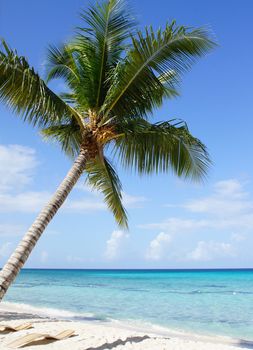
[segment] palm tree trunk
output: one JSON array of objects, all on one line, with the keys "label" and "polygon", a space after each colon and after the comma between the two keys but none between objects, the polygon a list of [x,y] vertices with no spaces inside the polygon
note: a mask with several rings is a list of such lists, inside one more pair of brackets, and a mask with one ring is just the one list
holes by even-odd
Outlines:
[{"label": "palm tree trunk", "polygon": [[59,209],[74,186],[80,177],[84,170],[87,158],[87,153],[85,150],[81,150],[72,167],[58,188],[50,201],[43,209],[38,216],[13,253],[10,257],[0,273],[0,302],[9,288],[9,287],[16,277],[28,258],[35,245],[47,226]]}]

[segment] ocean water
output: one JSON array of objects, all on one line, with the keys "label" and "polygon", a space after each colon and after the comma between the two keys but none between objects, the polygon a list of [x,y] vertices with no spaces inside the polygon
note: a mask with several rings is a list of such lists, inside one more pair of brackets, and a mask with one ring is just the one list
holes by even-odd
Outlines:
[{"label": "ocean water", "polygon": [[188,331],[201,334],[213,334],[230,336],[249,340],[253,340],[253,270],[114,270],[36,270],[28,269],[22,271],[7,295],[4,301],[31,305],[35,307],[55,309],[55,317],[60,309],[63,315],[82,320],[117,320],[141,324],[152,324],[176,330]]}]

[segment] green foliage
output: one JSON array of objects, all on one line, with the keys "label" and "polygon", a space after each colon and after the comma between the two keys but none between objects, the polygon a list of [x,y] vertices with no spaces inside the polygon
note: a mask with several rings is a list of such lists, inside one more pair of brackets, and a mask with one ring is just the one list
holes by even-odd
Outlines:
[{"label": "green foliage", "polygon": [[74,118],[71,123],[67,124],[53,125],[47,128],[44,128],[41,132],[41,133],[46,140],[48,140],[57,141],[61,146],[63,151],[68,155],[73,158],[77,156],[80,150],[80,146],[82,138],[80,131],[79,125],[76,122]]},{"label": "green foliage", "polygon": [[160,29],[155,33],[152,27],[146,29],[144,34],[138,30],[137,37],[132,37],[132,46],[125,59],[118,64],[116,71],[111,74],[111,87],[106,99],[104,107],[107,114],[113,112],[114,115],[137,116],[141,117],[146,116],[148,112],[152,112],[155,107],[159,107],[162,103],[165,97],[169,98],[177,95],[177,87],[182,74],[190,68],[197,58],[209,51],[215,44],[209,39],[207,31],[203,29],[198,29],[190,31],[183,27],[176,27],[175,22],[170,25],[167,25],[164,31]]},{"label": "green foliage", "polygon": [[49,125],[53,122],[59,122],[68,118],[70,112],[68,107],[61,98],[51,91],[37,73],[29,65],[26,59],[22,56],[18,56],[17,52],[10,49],[6,43],[2,40],[2,49],[0,49],[0,101],[2,101],[15,112],[23,117],[24,120],[41,127],[44,126]]},{"label": "green foliage", "polygon": [[94,69],[94,77],[96,77],[95,86],[96,94],[95,107],[100,107],[104,100],[109,86],[107,82],[108,74],[117,64],[120,60],[122,54],[126,48],[125,41],[128,38],[135,23],[128,10],[126,9],[125,2],[121,0],[111,0],[93,5],[86,11],[82,12],[81,16],[85,23],[89,25],[89,28],[79,28],[80,32],[92,39],[97,54],[93,56],[92,65]]},{"label": "green foliage", "polygon": [[109,74],[116,66],[121,59],[121,55],[126,48],[125,40],[127,39],[135,23],[126,10],[124,1],[120,0],[113,0],[91,5],[88,10],[81,12],[81,17],[85,23],[86,27],[78,27],[78,33],[72,42],[67,45],[63,45],[59,48],[51,46],[49,50],[48,59],[48,79],[61,77],[65,80],[75,95],[76,101],[82,109],[85,108],[99,109],[103,103],[108,90],[110,86],[108,80]]},{"label": "green foliage", "polygon": [[107,204],[109,208],[113,213],[115,218],[119,225],[124,228],[128,228],[127,215],[125,210],[122,204],[122,186],[120,181],[116,172],[108,160],[104,157],[96,157],[96,159],[88,163],[86,168],[87,176],[87,181],[90,186],[104,194],[104,199]]},{"label": "green foliage", "polygon": [[94,68],[92,64],[92,57],[95,57],[95,49],[90,41],[84,37],[78,36],[73,43],[65,44],[58,48],[51,45],[48,51],[48,62],[47,66],[48,72],[47,81],[58,78],[62,78],[65,82],[70,91],[71,97],[71,104],[82,113],[84,113],[95,104],[95,95],[96,91],[94,83]]},{"label": "green foliage", "polygon": [[177,176],[199,180],[205,176],[210,162],[209,156],[205,146],[196,138],[191,135],[185,123],[174,120],[152,124],[143,119],[136,119],[134,120],[126,120],[125,123],[120,123],[118,127],[118,132],[122,135],[115,140],[115,154],[120,160],[123,166],[137,171],[141,174],[147,174],[173,171]]},{"label": "green foliage", "polygon": [[[127,228],[127,216],[122,204],[121,184],[115,171],[103,154],[113,151],[112,155],[119,158],[123,166],[137,170],[139,174],[147,174],[172,171],[178,176],[198,180],[205,177],[210,161],[206,148],[197,138],[193,137],[185,124],[174,120],[151,124],[148,120],[151,114],[166,99],[178,96],[178,88],[183,75],[197,59],[211,50],[215,45],[208,32],[204,28],[194,29],[177,27],[175,22],[166,25],[165,29],[156,30],[149,26],[142,32],[136,29],[136,24],[124,0],[104,0],[96,3],[80,14],[84,25],[78,28],[74,38],[58,47],[49,46],[47,61],[47,79],[44,81],[23,56],[20,56],[3,41],[0,50],[0,99],[25,120],[40,128],[44,138],[58,142],[65,153],[72,157],[77,155],[81,147],[85,147],[97,150],[97,155],[89,160],[86,169],[88,182],[102,193],[108,206],[119,224]],[[68,91],[58,95],[51,90],[47,84],[51,79],[62,79]]]}]

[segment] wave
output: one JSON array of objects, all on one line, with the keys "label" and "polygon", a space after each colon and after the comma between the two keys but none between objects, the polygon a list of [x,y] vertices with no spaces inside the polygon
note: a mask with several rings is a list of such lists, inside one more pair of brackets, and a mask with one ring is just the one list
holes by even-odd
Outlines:
[{"label": "wave", "polygon": [[165,291],[160,291],[161,294],[172,294],[185,295],[204,294],[211,294],[226,295],[230,295],[243,294],[252,295],[253,293],[253,291],[229,290],[217,291],[209,290],[193,290],[189,291],[171,290],[163,290]]},{"label": "wave", "polygon": [[[73,312],[66,310],[44,307],[38,307],[22,303],[6,302],[2,302],[0,306],[0,312],[16,313],[29,314],[33,317],[46,317],[52,320],[90,321],[110,322],[112,326],[132,330],[136,332],[147,332],[163,336],[171,336],[182,337],[185,339],[192,339],[192,337],[215,343],[216,342],[232,345],[238,345],[239,343],[245,347],[249,345],[253,348],[253,342],[249,340],[236,338],[231,336],[219,333],[220,332],[214,333],[208,329],[205,330],[201,329],[191,329],[187,327],[176,327],[157,324],[144,319],[125,319],[105,318],[97,317],[91,313],[83,313]],[[227,320],[218,320],[221,322],[227,322]],[[210,325],[211,319],[207,321]]]},{"label": "wave", "polygon": [[1,302],[1,310],[8,312],[29,313],[35,316],[51,318],[64,320],[68,320],[91,321],[107,321],[107,319],[103,317],[99,317],[94,314],[90,313],[83,313],[73,312],[68,310],[53,308],[37,306],[33,306],[28,304],[23,303],[7,302]]}]

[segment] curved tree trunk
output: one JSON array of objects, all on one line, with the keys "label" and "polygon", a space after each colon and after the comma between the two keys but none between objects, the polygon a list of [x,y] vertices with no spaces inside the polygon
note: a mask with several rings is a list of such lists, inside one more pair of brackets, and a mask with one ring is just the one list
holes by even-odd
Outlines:
[{"label": "curved tree trunk", "polygon": [[87,156],[86,150],[81,150],[72,167],[56,191],[49,203],[45,206],[21,241],[0,272],[0,301],[1,301],[7,290],[16,277],[26,261],[35,245],[49,223],[57,212],[80,177],[85,167]]}]

